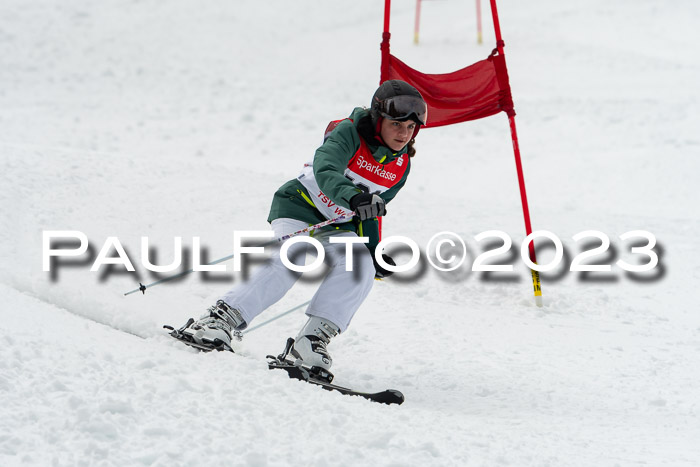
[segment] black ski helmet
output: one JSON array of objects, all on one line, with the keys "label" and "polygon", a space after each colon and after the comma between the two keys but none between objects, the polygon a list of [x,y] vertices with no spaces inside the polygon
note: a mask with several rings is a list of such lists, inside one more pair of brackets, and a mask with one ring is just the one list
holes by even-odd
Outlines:
[{"label": "black ski helmet", "polygon": [[419,91],[414,87],[404,81],[398,80],[388,80],[381,84],[373,96],[370,110],[373,121],[377,121],[382,117],[401,121],[411,119],[415,121],[421,125],[425,125],[427,121],[427,105]]}]

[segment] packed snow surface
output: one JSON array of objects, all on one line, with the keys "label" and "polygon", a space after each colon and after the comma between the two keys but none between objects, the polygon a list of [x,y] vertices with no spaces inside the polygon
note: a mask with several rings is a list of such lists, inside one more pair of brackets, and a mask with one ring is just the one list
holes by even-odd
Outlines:
[{"label": "packed snow surface", "polygon": [[[239,354],[201,354],[170,339],[161,328],[200,314],[224,291],[244,278],[228,264],[227,272],[192,275],[127,297],[123,293],[166,276],[148,272],[141,263],[141,237],[149,236],[154,264],[170,264],[175,237],[183,237],[185,270],[191,266],[193,238],[199,236],[205,261],[232,254],[234,230],[264,230],[272,193],[312,157],[327,123],[368,102],[378,83],[383,2],[266,1],[208,2],[3,0],[0,11],[0,465],[335,465],[692,466],[700,464],[700,256],[697,176],[700,171],[700,66],[692,51],[699,38],[700,4],[690,1],[499,2],[533,228],[553,232],[565,246],[560,266],[542,274],[544,307],[535,307],[529,273],[519,255],[525,234],[507,116],[421,131],[409,182],[387,211],[384,234],[410,236],[425,253],[428,240],[437,232],[452,231],[467,242],[469,260],[456,271],[440,273],[429,265],[377,283],[348,330],[331,343],[336,382],[372,392],[395,387],[407,396],[403,406],[385,406],[312,387],[266,369],[265,354],[278,353],[304,322],[303,307],[245,336]],[[427,73],[446,73],[485,58],[495,45],[488,6],[484,3],[484,45],[476,44],[474,2],[423,2],[419,45],[413,45],[414,2],[393,2],[391,51],[410,65]],[[90,247],[81,257],[60,259],[49,273],[42,270],[42,231],[83,231]],[[472,273],[473,257],[500,242],[473,238],[489,230],[503,230],[514,240],[512,249],[492,262],[516,264],[514,273]],[[593,229],[610,237],[611,248],[587,262],[612,265],[611,272],[569,272],[572,257],[601,243],[592,238],[575,242],[572,236]],[[645,240],[622,241],[620,235],[637,229],[654,234],[659,265],[646,273],[625,273],[614,262],[645,263],[649,258],[630,250]],[[312,273],[258,319],[257,324],[309,300],[320,275]],[[108,238],[117,237],[137,270],[133,274],[118,265],[89,269]],[[551,241],[537,241],[541,265],[555,259]],[[409,252],[401,250],[396,259],[407,262]]]}]

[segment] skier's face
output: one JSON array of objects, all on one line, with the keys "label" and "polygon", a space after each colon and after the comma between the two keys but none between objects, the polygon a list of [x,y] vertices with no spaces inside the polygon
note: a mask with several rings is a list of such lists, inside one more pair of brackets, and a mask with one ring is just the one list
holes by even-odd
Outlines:
[{"label": "skier's face", "polygon": [[382,140],[386,143],[388,147],[394,151],[400,151],[410,140],[414,132],[416,124],[413,120],[400,121],[383,118],[381,126],[381,133]]}]

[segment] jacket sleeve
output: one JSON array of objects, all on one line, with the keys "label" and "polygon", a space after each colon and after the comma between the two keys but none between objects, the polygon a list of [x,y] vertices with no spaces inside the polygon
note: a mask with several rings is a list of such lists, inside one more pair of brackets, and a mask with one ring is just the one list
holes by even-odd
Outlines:
[{"label": "jacket sleeve", "polygon": [[361,192],[344,174],[348,164],[360,145],[359,136],[351,121],[347,120],[340,123],[321,147],[317,149],[313,162],[314,174],[319,187],[332,201],[345,207],[349,207],[350,198]]}]

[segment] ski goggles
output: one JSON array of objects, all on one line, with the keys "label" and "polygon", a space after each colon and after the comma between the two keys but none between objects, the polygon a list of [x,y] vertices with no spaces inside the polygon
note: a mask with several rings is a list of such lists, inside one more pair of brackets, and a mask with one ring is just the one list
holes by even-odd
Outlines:
[{"label": "ski goggles", "polygon": [[415,114],[415,117],[421,125],[425,125],[427,121],[427,105],[423,99],[416,96],[404,95],[391,97],[379,102],[378,109],[381,115],[387,118],[395,120],[406,120]]}]

